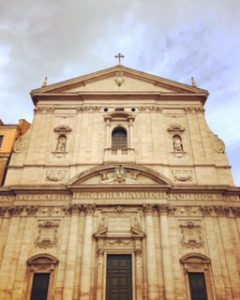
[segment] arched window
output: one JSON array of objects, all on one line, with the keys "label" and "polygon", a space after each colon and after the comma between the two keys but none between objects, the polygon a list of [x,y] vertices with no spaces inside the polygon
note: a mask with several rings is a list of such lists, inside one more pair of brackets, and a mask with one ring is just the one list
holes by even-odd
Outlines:
[{"label": "arched window", "polygon": [[116,149],[114,150],[121,149],[126,149],[127,147],[127,131],[122,127],[118,127],[114,129],[112,133],[112,149]]},{"label": "arched window", "polygon": [[209,300],[213,299],[211,287],[210,262],[209,258],[204,255],[196,253],[188,254],[183,257],[180,261],[183,267],[184,271],[187,289],[187,293],[188,295],[187,299],[192,300],[196,300],[200,299],[205,300]]},{"label": "arched window", "polygon": [[32,300],[36,299],[41,300],[45,300],[50,299],[53,292],[52,289],[54,272],[58,263],[57,259],[50,255],[44,254],[40,255],[36,255],[27,261],[29,280],[28,294],[26,299]]}]

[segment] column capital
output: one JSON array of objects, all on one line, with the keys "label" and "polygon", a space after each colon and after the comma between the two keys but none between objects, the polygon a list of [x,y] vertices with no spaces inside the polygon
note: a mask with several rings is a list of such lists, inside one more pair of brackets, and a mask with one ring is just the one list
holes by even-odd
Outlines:
[{"label": "column capital", "polygon": [[174,206],[172,206],[168,204],[159,204],[157,207],[158,211],[160,215],[173,215],[176,209],[176,207]]},{"label": "column capital", "polygon": [[85,204],[87,205],[83,205],[84,210],[86,215],[91,215],[92,217],[94,213],[96,208],[94,204]]},{"label": "column capital", "polygon": [[143,204],[142,206],[144,214],[147,215],[153,215],[154,211],[156,210],[156,206],[158,205],[154,204]]},{"label": "column capital", "polygon": [[64,209],[63,209],[66,214],[72,215],[76,214],[74,215],[78,214],[77,215],[83,212],[84,210],[84,209],[83,205],[79,204],[74,204],[72,205],[67,206],[69,207],[64,207]]}]

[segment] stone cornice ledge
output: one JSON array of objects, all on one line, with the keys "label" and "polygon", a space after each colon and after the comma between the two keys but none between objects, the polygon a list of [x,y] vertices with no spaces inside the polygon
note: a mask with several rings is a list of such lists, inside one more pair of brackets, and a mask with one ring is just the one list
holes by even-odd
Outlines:
[{"label": "stone cornice ledge", "polygon": [[59,194],[65,194],[72,195],[74,191],[79,193],[89,191],[93,192],[116,191],[155,191],[166,192],[166,194],[182,194],[180,193],[189,194],[197,194],[195,193],[204,194],[213,194],[232,195],[236,195],[240,196],[240,187],[228,186],[229,185],[224,186],[222,185],[216,186],[202,185],[174,186],[155,184],[157,185],[135,185],[129,184],[107,185],[95,185],[88,184],[90,185],[67,186],[63,185],[24,185],[8,186],[0,187],[0,195],[12,195],[23,194],[40,194],[44,193]]}]

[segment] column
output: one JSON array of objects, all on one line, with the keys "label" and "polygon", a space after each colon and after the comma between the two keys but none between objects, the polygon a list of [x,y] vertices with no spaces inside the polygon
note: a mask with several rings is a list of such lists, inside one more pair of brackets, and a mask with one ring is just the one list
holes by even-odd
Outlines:
[{"label": "column", "polygon": [[133,148],[133,131],[132,133],[133,127],[133,121],[131,118],[129,121],[129,136],[128,143],[129,141],[128,148]]},{"label": "column", "polygon": [[92,242],[93,236],[92,238],[93,232],[93,219],[94,209],[95,209],[93,205],[89,204],[90,205],[86,205],[85,210],[85,225],[83,243],[82,264],[81,274],[80,285],[80,299],[83,300],[88,300],[90,299],[91,287],[91,273],[92,267],[91,269],[92,257],[92,248],[93,240]]},{"label": "column", "polygon": [[30,245],[32,244],[34,239],[33,237],[34,227],[33,225],[36,219],[32,216],[29,217],[25,217],[24,222],[24,226],[23,239],[20,247],[19,248],[19,255],[18,264],[15,273],[15,280],[13,290],[13,299],[17,300],[18,299],[23,299],[23,289],[24,285],[26,285],[25,279],[27,265],[27,261],[30,257],[29,256]]},{"label": "column", "polygon": [[[237,262],[236,257],[234,252],[234,248],[232,244],[231,238],[231,234],[232,228],[231,228],[229,220],[227,218],[229,213],[227,208],[226,208],[219,206],[220,207],[215,207],[215,212],[217,213],[218,217],[219,224],[224,251],[224,255],[226,260],[227,270],[230,282],[230,285],[228,290],[230,289],[232,293],[232,298],[236,300],[239,296],[239,284],[240,278],[238,270]],[[223,257],[220,258],[223,259]],[[231,299],[230,296],[229,299]]]},{"label": "column", "polygon": [[212,281],[214,282],[216,297],[232,300],[232,295],[231,291],[229,288],[230,284],[227,272],[226,261],[224,255],[224,251],[221,239],[221,234],[219,228],[217,219],[211,213],[203,212],[206,237],[208,250],[209,252],[209,256],[211,260],[211,267],[213,275]]},{"label": "column", "polygon": [[147,204],[143,206],[143,207],[145,215],[146,233],[146,247],[147,269],[147,279],[148,287],[147,285],[148,295],[148,300],[157,300],[159,299],[158,294],[158,280],[157,267],[156,252],[155,245],[154,224],[153,219],[154,209],[154,205],[148,204]]},{"label": "column", "polygon": [[172,264],[172,268],[174,279],[174,285],[175,289],[174,290],[175,300],[183,300],[187,299],[185,284],[183,275],[182,274],[182,267],[179,263],[179,260],[181,256],[179,249],[179,236],[178,234],[179,226],[176,219],[172,217],[168,217],[170,218],[168,219],[171,230],[169,237],[170,241],[171,257],[173,261]]},{"label": "column", "polygon": [[111,126],[110,121],[108,118],[106,121],[106,148],[111,148],[110,132],[110,124]]},{"label": "column", "polygon": [[70,225],[71,219],[68,217],[63,217],[62,222],[61,220],[62,226],[61,224],[62,228],[61,237],[59,237],[59,242],[60,240],[59,247],[59,254],[57,257],[59,260],[58,270],[55,278],[56,278],[54,298],[54,300],[62,300],[63,298],[64,283],[65,277],[65,272],[67,263],[68,245],[68,239],[70,235]]},{"label": "column", "polygon": [[102,246],[103,242],[103,240],[99,240],[98,242],[97,257],[97,276],[96,293],[96,300],[102,300],[103,290],[103,273],[104,255],[104,251]]},{"label": "column", "polygon": [[1,284],[0,289],[0,299],[8,300],[12,299],[11,290],[8,290],[10,272],[12,265],[12,260],[14,257],[15,247],[14,247],[16,240],[18,236],[18,231],[20,219],[19,215],[15,217],[12,217],[9,228],[8,232],[8,236],[1,264],[0,273],[0,280]]},{"label": "column", "polygon": [[135,277],[136,285],[136,297],[135,295],[136,300],[142,300],[143,298],[143,273],[142,254],[142,242],[140,239],[136,239],[135,242]]},{"label": "column", "polygon": [[77,247],[78,231],[78,217],[79,211],[76,205],[74,208],[71,212],[70,228],[69,233],[68,247],[67,251],[66,268],[64,282],[63,299],[73,299],[74,283],[75,272],[76,256]]},{"label": "column", "polygon": [[165,299],[168,300],[175,300],[174,282],[172,266],[171,253],[171,249],[169,243],[169,238],[168,217],[168,206],[163,204],[159,206],[160,220],[161,240],[162,252],[163,274],[164,279],[165,295]]}]

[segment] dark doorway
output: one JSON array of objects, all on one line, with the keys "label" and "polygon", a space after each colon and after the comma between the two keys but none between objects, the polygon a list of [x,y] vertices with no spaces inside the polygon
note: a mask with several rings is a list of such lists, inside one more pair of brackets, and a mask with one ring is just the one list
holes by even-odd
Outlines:
[{"label": "dark doorway", "polygon": [[107,255],[107,275],[106,296],[106,300],[132,300],[132,260],[131,255]]}]

